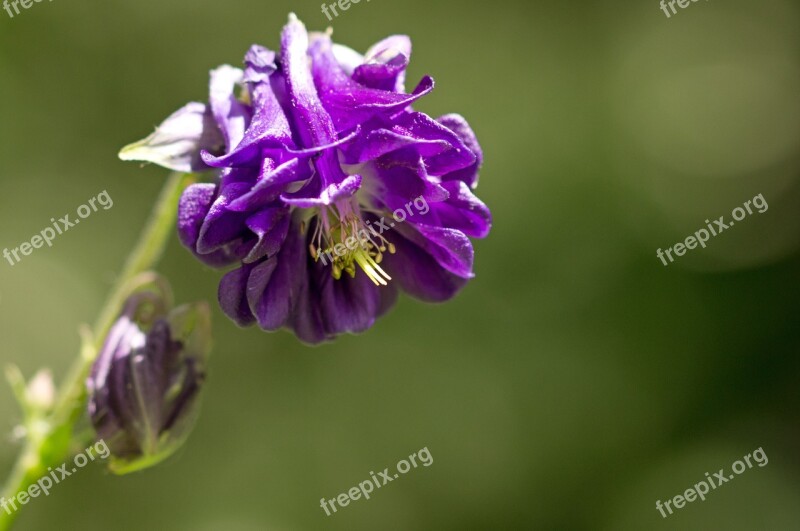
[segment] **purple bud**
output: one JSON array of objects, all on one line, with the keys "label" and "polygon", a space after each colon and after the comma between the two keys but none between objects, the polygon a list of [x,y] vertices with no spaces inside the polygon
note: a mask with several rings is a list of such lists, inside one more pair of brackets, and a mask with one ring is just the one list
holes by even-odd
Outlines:
[{"label": "purple bud", "polygon": [[104,440],[111,450],[110,468],[114,473],[123,474],[149,467],[170,456],[185,440],[193,426],[197,411],[199,392],[205,377],[205,364],[210,348],[210,313],[206,303],[186,305],[167,312],[167,305],[162,297],[150,292],[136,293],[128,299],[120,316],[109,332],[87,380],[89,396],[88,411],[99,440]]}]

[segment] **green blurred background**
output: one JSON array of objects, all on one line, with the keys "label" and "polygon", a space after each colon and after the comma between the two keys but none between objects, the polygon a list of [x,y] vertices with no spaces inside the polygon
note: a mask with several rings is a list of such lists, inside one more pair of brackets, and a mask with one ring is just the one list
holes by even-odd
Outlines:
[{"label": "green blurred background", "polygon": [[[668,20],[655,1],[560,2],[376,0],[355,5],[333,22],[335,40],[360,50],[391,33],[408,33],[414,42],[410,82],[430,72],[438,88],[417,107],[433,115],[459,111],[472,123],[487,155],[478,192],[495,214],[493,234],[476,245],[476,278],[453,302],[435,307],[406,298],[368,333],[316,348],[304,347],[291,334],[238,329],[215,308],[215,347],[199,425],[183,451],[159,468],[120,479],[92,466],[25,507],[16,529],[142,530],[446,530],[489,529],[618,530],[669,529],[792,530],[800,528],[800,356],[800,5],[794,0],[695,2]],[[18,363],[27,376],[46,365],[61,377],[78,350],[78,324],[93,321],[165,178],[165,170],[117,161],[118,148],[149,133],[158,122],[189,100],[205,100],[208,70],[222,63],[238,64],[252,42],[275,47],[288,12],[294,11],[314,30],[328,26],[317,1],[108,0],[91,2],[42,2],[12,19],[0,10],[0,247],[15,247],[104,189],[115,200],[112,210],[101,211],[14,267],[0,262],[0,363]],[[761,192],[770,207],[665,268],[655,255]],[[220,274],[194,261],[174,237],[160,269],[174,284],[178,300],[214,299]],[[423,447],[429,448],[435,464],[418,469],[328,518],[318,505]],[[663,520],[654,501],[668,499],[761,446],[770,460]],[[9,434],[20,418],[9,390],[0,389],[1,471],[7,473],[17,450]]]}]

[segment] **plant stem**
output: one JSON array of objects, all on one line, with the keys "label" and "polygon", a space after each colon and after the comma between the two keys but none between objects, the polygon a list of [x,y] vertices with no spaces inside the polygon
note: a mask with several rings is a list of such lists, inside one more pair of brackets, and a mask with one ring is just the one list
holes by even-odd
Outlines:
[{"label": "plant stem", "polygon": [[[85,440],[73,441],[75,427],[84,412],[87,395],[85,383],[93,362],[131,289],[131,282],[138,276],[154,267],[159,260],[174,228],[179,199],[183,189],[195,180],[192,174],[173,173],[168,178],[147,223],[136,245],[128,257],[122,273],[118,278],[92,330],[85,327],[81,330],[82,342],[81,350],[62,385],[58,398],[51,413],[45,417],[34,417],[25,419],[26,441],[3,491],[4,500],[10,500],[45,475],[48,467],[58,467],[69,456],[73,442],[85,445]],[[0,507],[0,531],[8,531],[19,513],[9,503],[8,510]],[[23,506],[17,503],[17,510]]]}]

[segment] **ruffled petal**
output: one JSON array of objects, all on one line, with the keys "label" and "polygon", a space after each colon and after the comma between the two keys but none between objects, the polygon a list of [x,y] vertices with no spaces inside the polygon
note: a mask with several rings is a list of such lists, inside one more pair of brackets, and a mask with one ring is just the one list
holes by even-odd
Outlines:
[{"label": "ruffled petal", "polygon": [[[282,65],[284,69],[287,93],[294,120],[294,125],[306,149],[337,143],[338,135],[330,116],[323,106],[314,84],[308,64],[308,55],[309,39],[305,26],[292,15],[282,34]],[[306,190],[316,189],[319,199],[325,201],[322,195],[327,190],[334,190],[342,185],[347,176],[342,170],[335,149],[329,149],[320,153],[314,163],[318,173],[314,179],[320,182]]]},{"label": "ruffled petal", "polygon": [[[356,68],[364,63],[364,56],[358,52],[347,46],[335,43],[332,46],[332,51],[336,60],[344,71],[349,75],[352,76]],[[312,44],[317,38],[324,38],[324,34],[318,33],[311,33],[311,40]]]},{"label": "ruffled petal", "polygon": [[296,193],[292,194],[282,194],[281,199],[284,203],[301,208],[312,208],[334,204],[336,201],[353,196],[360,188],[363,178],[359,175],[349,175],[344,180],[339,183],[334,183],[321,190],[319,188],[319,180],[312,180],[308,185]]},{"label": "ruffled petal", "polygon": [[381,289],[391,290],[395,287],[378,287],[364,274],[358,274],[353,278],[345,274],[338,281],[331,276],[330,265],[325,266],[320,261],[315,266],[316,287],[315,291],[319,300],[320,313],[326,332],[330,336],[334,336],[344,333],[360,333],[373,326],[381,308]]},{"label": "ruffled petal", "polygon": [[327,35],[314,40],[309,51],[312,58],[312,69],[315,83],[318,89],[322,103],[328,111],[336,126],[336,131],[345,131],[379,116],[388,117],[406,108],[415,101],[433,90],[434,83],[432,78],[425,76],[412,94],[406,94],[366,87],[354,80],[344,71],[332,52],[332,43]]},{"label": "ruffled petal", "polygon": [[395,122],[395,130],[416,138],[423,138],[427,140],[438,140],[447,144],[448,148],[438,152],[419,152],[423,157],[426,170],[429,175],[441,176],[454,171],[466,168],[476,163],[476,156],[468,146],[461,140],[457,134],[425,114],[416,112],[411,112],[402,114]]},{"label": "ruffled petal", "polygon": [[368,87],[383,90],[391,91],[400,93],[404,92],[405,72],[410,60],[412,46],[410,38],[404,35],[394,35],[383,40],[373,46],[366,52],[363,63],[355,69],[352,76],[354,80]]},{"label": "ruffled petal", "polygon": [[244,83],[251,83],[256,84],[268,82],[271,76],[277,69],[275,52],[259,45],[252,45],[245,55],[244,61],[246,66],[243,79]]},{"label": "ruffled petal", "polygon": [[197,251],[197,244],[201,229],[216,196],[217,185],[211,184],[193,184],[184,191],[179,202],[178,213],[178,233],[181,243],[186,247],[198,258],[211,267],[222,267],[232,264],[238,260],[237,256],[227,248],[219,249],[209,253],[203,254]]},{"label": "ruffled petal", "polygon": [[246,226],[255,234],[258,239],[248,255],[243,259],[243,263],[251,263],[259,260],[264,257],[276,254],[279,250],[287,235],[290,222],[289,209],[282,205],[262,210],[246,219]]},{"label": "ruffled petal", "polygon": [[396,249],[396,254],[386,255],[382,267],[390,274],[393,283],[397,283],[404,291],[416,298],[428,302],[442,302],[451,298],[466,285],[468,279],[454,274],[441,266],[433,256],[417,243],[400,234],[392,239]]},{"label": "ruffled petal", "polygon": [[384,123],[374,121],[369,124],[380,123],[376,128],[370,129],[343,148],[344,161],[349,164],[358,164],[384,156],[404,148],[413,148],[414,152],[422,157],[427,175],[440,176],[472,166],[476,161],[476,156],[454,132],[423,113],[415,112],[405,112]]},{"label": "ruffled petal", "polygon": [[423,225],[411,226],[407,224],[397,224],[396,231],[401,235],[415,244],[431,256],[442,268],[459,277],[466,279],[474,277],[473,270],[474,250],[471,242],[467,236],[459,230],[447,228]]},{"label": "ruffled petal", "polygon": [[265,161],[265,167],[257,182],[249,191],[232,201],[229,206],[231,210],[243,212],[251,211],[275,200],[286,187],[287,185],[295,182],[308,180],[312,174],[311,168],[307,161],[300,159],[292,159],[287,162],[273,169],[270,161]]},{"label": "ruffled petal", "polygon": [[475,162],[466,168],[454,171],[444,176],[445,180],[459,180],[465,182],[472,190],[478,186],[479,171],[483,161],[483,153],[476,136],[466,120],[461,116],[457,114],[451,114],[440,117],[437,121],[455,133],[476,157]]},{"label": "ruffled petal", "polygon": [[430,225],[448,228],[456,229],[470,237],[477,238],[485,238],[490,231],[492,223],[492,216],[488,207],[474,195],[465,182],[458,180],[445,182],[441,185],[449,194],[448,200],[427,205],[429,210],[425,213],[419,212],[424,209],[420,207],[413,217],[409,217],[409,222],[415,225]]},{"label": "ruffled petal", "polygon": [[[197,243],[197,251],[202,254],[208,254],[226,246],[230,246],[249,235],[245,222],[248,217],[246,213],[233,211],[229,207],[230,203],[245,193],[251,186],[247,183],[234,183],[221,185],[219,192],[209,210],[201,227]],[[233,172],[238,170],[225,170]]]},{"label": "ruffled petal", "polygon": [[301,284],[292,318],[290,324],[292,330],[298,338],[305,343],[313,345],[329,340],[334,339],[327,334],[320,313],[318,302],[318,294],[311,289],[310,282],[306,281]]},{"label": "ruffled petal", "polygon": [[445,188],[429,179],[422,158],[411,148],[404,148],[386,157],[379,159],[371,168],[372,176],[381,187],[376,194],[390,211],[405,207],[406,202],[421,198],[430,203],[445,201],[449,195]]},{"label": "ruffled petal", "polygon": [[246,166],[260,163],[259,159],[268,153],[295,148],[288,120],[279,102],[271,82],[271,74],[276,71],[275,53],[255,44],[248,52],[245,59],[247,65],[244,80],[251,83],[250,91],[254,109],[254,115],[241,141],[237,143],[235,149],[229,150],[225,155],[217,157],[208,152],[201,155],[208,166],[217,167]]},{"label": "ruffled petal", "polygon": [[342,148],[342,154],[344,162],[352,165],[359,164],[377,159],[385,155],[406,147],[413,147],[418,154],[431,156],[439,154],[452,148],[446,141],[412,136],[406,132],[382,128],[371,130],[361,135]]},{"label": "ruffled petal", "polygon": [[211,110],[219,128],[222,132],[226,145],[226,151],[230,151],[237,146],[242,140],[250,121],[251,115],[249,108],[237,99],[235,92],[237,86],[241,85],[243,78],[243,70],[227,65],[223,65],[211,71],[210,92],[209,98]]},{"label": "ruffled petal", "polygon": [[303,237],[299,230],[300,224],[299,217],[295,215],[286,238],[278,254],[255,267],[247,283],[247,297],[250,310],[256,316],[259,327],[265,330],[274,331],[290,324],[290,320],[302,289],[303,284],[307,282],[305,271],[305,261],[308,255]]},{"label": "ruffled petal", "polygon": [[242,266],[227,273],[221,280],[218,290],[218,298],[221,308],[226,315],[240,327],[244,327],[252,325],[255,321],[253,314],[250,309],[247,298],[247,284],[252,270],[256,267],[255,264],[243,264]]},{"label": "ruffled petal", "polygon": [[296,17],[292,16],[282,32],[282,63],[285,73],[286,85],[291,108],[294,115],[294,124],[297,129],[305,147],[311,147],[329,144],[337,140],[337,135],[330,118],[320,100],[309,69],[307,52],[309,44],[308,34],[305,27]]}]

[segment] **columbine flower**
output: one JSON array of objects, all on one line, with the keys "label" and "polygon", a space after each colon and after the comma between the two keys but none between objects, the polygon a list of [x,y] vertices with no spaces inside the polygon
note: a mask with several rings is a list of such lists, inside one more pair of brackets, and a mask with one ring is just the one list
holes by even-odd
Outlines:
[{"label": "columbine flower", "polygon": [[179,448],[193,427],[198,403],[198,393],[205,377],[204,366],[210,347],[210,326],[208,306],[204,303],[183,306],[168,313],[164,299],[150,292],[134,294],[126,303],[122,314],[111,329],[93,366],[87,382],[89,394],[88,411],[99,440],[103,440],[109,446],[112,456],[110,467],[115,473],[122,474],[152,466],[166,458]]},{"label": "columbine flower", "polygon": [[[239,264],[220,281],[219,299],[224,312],[241,326],[257,323],[264,331],[290,327],[302,340],[313,343],[369,328],[396,301],[397,287],[424,301],[444,301],[455,295],[473,275],[473,250],[470,238],[485,238],[491,226],[491,212],[473,193],[483,156],[473,131],[460,115],[447,115],[435,120],[409,106],[433,89],[433,79],[425,76],[412,93],[405,93],[404,82],[412,44],[407,36],[392,36],[378,43],[364,55],[332,42],[329,34],[310,34],[293,15],[283,31],[279,55],[261,46],[252,46],[245,56],[245,70],[223,66],[211,72],[209,106],[194,102],[172,115],[148,138],[121,151],[122,159],[150,161],[178,171],[218,170],[216,183],[191,185],[180,200],[179,238],[202,262],[217,267]],[[404,209],[405,223],[381,221]],[[425,212],[410,209],[415,200],[430,206]]]}]

